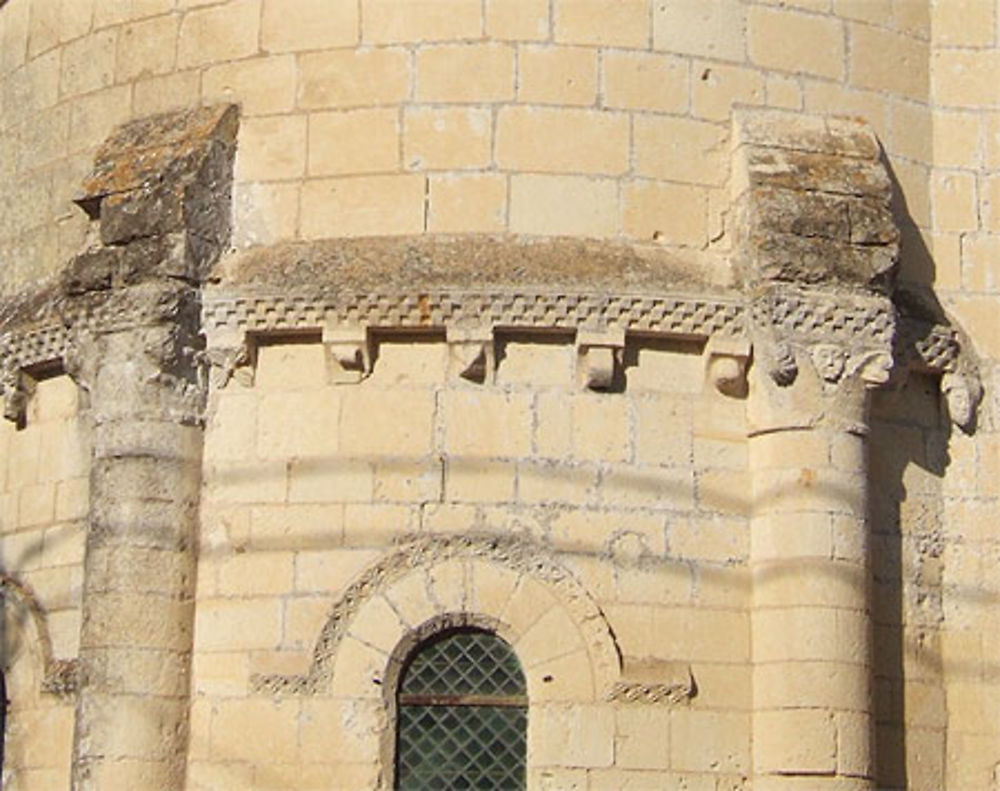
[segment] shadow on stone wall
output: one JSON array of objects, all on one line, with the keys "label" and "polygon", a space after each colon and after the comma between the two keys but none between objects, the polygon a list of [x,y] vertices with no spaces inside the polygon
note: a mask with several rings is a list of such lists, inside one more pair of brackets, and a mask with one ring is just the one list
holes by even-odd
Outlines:
[{"label": "shadow on stone wall", "polygon": [[[910,788],[910,770],[916,761],[922,764],[921,777],[938,777],[937,787],[944,786],[946,712],[939,631],[943,620],[942,596],[943,510],[941,483],[949,465],[948,447],[952,426],[937,377],[914,373],[905,375],[893,387],[872,394],[869,449],[869,510],[873,637],[873,681],[876,740],[876,787],[890,791]],[[931,322],[948,323],[946,313],[933,290],[936,264],[911,215],[902,189],[887,157],[881,157],[892,182],[892,212],[901,232],[900,262],[893,300],[900,315]],[[915,698],[908,686],[920,684],[933,689],[931,711],[908,712],[907,701]]]},{"label": "shadow on stone wall", "polygon": [[[869,456],[872,591],[877,774],[879,788],[900,789],[909,788],[908,764],[917,759],[914,746],[907,744],[920,732],[920,761],[939,764],[943,784],[946,717],[939,632],[943,619],[941,578],[943,545],[941,481],[949,463],[947,449],[951,423],[942,412],[937,384],[926,377],[912,376],[899,391],[875,395]],[[938,690],[931,697],[939,703],[930,711],[908,712],[906,702],[915,698],[906,686],[918,684]]]}]

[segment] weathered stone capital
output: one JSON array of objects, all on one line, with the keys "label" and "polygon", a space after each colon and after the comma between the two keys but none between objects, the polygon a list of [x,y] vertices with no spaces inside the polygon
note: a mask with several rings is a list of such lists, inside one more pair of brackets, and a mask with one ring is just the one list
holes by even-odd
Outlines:
[{"label": "weathered stone capital", "polygon": [[775,285],[760,295],[751,308],[750,334],[753,342],[753,367],[751,378],[749,413],[755,432],[826,425],[862,434],[867,431],[866,407],[868,390],[886,385],[896,362],[893,351],[897,324],[896,310],[886,296],[840,293]]},{"label": "weathered stone capital", "polygon": [[772,404],[756,408],[764,425],[833,423],[859,431],[865,430],[865,390],[885,384],[893,367],[898,318],[891,300],[899,235],[890,211],[891,181],[872,130],[864,122],[770,111],[747,111],[734,116],[733,200],[738,215],[736,263],[750,297],[749,332],[753,340],[757,391],[766,390]]},{"label": "weathered stone capital", "polygon": [[858,376],[870,387],[887,383],[891,369],[898,321],[895,309],[890,300],[880,295],[774,285],[760,292],[752,304],[750,312],[750,333],[754,340],[755,357],[767,364],[769,373],[778,386],[790,386],[797,378],[802,352],[823,382],[833,386],[848,377]]}]

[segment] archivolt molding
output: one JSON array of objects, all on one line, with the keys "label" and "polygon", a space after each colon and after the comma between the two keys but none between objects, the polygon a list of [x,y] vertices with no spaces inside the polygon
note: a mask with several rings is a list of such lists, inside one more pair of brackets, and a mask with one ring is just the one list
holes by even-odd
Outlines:
[{"label": "archivolt molding", "polygon": [[42,692],[63,696],[75,695],[79,687],[80,676],[78,659],[61,659],[54,657],[52,643],[44,610],[30,587],[9,574],[0,574],[0,596],[18,601],[30,618],[36,634],[41,653],[43,668],[41,687]]},{"label": "archivolt molding", "polygon": [[[333,681],[338,651],[365,606],[415,570],[432,571],[450,562],[482,562],[540,582],[554,594],[581,634],[597,690],[609,690],[621,679],[622,661],[613,633],[601,609],[579,581],[542,546],[522,538],[511,536],[462,534],[453,536],[419,536],[403,542],[361,574],[335,603],[315,645],[310,669],[303,675],[258,675],[251,679],[252,690],[263,693],[316,694],[329,690]],[[515,640],[499,619],[499,613],[476,613],[466,596],[464,609],[456,611],[443,604],[431,620],[437,629],[449,618],[464,623],[471,617],[489,620],[503,636]]]}]

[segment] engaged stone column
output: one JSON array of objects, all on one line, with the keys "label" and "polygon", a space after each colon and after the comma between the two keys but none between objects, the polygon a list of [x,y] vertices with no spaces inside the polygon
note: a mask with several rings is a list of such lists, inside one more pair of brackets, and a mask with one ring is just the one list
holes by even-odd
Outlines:
[{"label": "engaged stone column", "polygon": [[79,691],[73,761],[74,789],[182,789],[184,783],[193,623],[196,529],[201,470],[203,389],[199,285],[228,240],[232,165],[237,115],[228,107],[151,118],[122,128],[103,146],[78,202],[94,220],[93,244],[72,261],[62,276],[60,310],[73,338],[65,365],[86,392],[93,435],[89,518],[83,585]]},{"label": "engaged stone column", "polygon": [[794,385],[777,385],[763,365],[756,366],[751,377],[749,460],[752,477],[751,552],[754,603],[751,615],[754,705],[753,730],[755,789],[800,789],[805,779],[811,788],[869,789],[873,775],[870,623],[868,571],[867,485],[865,442],[866,375],[877,379],[883,363],[876,357],[848,375],[839,349],[817,349],[813,353],[825,366],[828,356],[839,360],[826,370],[829,377],[839,368],[842,379],[825,378],[809,360],[801,362]]},{"label": "engaged stone column", "polygon": [[753,364],[748,381],[749,461],[752,484],[751,531],[754,791],[871,788],[874,776],[868,554],[866,442],[868,389],[887,382],[891,367],[896,315],[889,297],[899,237],[889,213],[890,180],[879,158],[879,145],[864,123],[776,112],[741,113],[735,118],[733,176],[737,262],[752,305]]},{"label": "engaged stone column", "polygon": [[[165,378],[163,369],[176,348],[177,325],[164,318],[164,323],[140,325],[96,337],[83,353],[95,360],[90,387],[94,450],[91,473],[91,510],[86,552],[80,653],[82,680],[78,706],[73,778],[76,789],[107,788],[182,789],[187,732],[188,686],[193,617],[194,552],[201,465],[202,430],[192,421],[197,391]],[[182,295],[163,293],[156,295],[170,302]]]}]

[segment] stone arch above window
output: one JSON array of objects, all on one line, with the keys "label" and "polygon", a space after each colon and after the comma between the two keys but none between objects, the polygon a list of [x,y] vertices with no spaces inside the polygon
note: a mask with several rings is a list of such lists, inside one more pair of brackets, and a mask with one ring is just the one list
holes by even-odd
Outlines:
[{"label": "stone arch above window", "polygon": [[258,692],[327,694],[334,697],[382,699],[390,678],[407,654],[398,650],[443,629],[473,626],[492,631],[512,645],[524,668],[530,701],[592,702],[602,699],[621,678],[621,658],[611,630],[601,609],[575,577],[540,545],[513,537],[460,535],[419,537],[398,546],[360,575],[334,604],[315,646],[311,668],[304,676],[256,676],[251,683]]},{"label": "stone arch above window", "polygon": [[3,665],[8,693],[21,699],[34,698],[42,692],[65,697],[74,695],[78,688],[78,661],[74,658],[58,658],[54,656],[53,645],[48,626],[48,615],[30,587],[12,575],[0,573],[0,598],[4,603],[1,628]]}]

